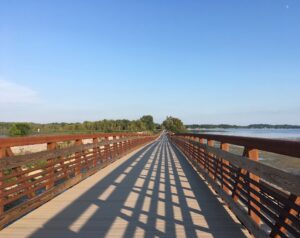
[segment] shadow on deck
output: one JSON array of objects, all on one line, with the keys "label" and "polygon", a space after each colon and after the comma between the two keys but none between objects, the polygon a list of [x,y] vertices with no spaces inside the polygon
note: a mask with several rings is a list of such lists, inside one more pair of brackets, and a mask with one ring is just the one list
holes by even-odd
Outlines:
[{"label": "shadow on deck", "polygon": [[247,233],[243,233],[243,227],[237,220],[231,217],[225,207],[176,148],[169,143],[166,137],[145,147],[118,166],[114,169],[109,166],[104,169],[110,170],[108,174],[101,178],[102,170],[24,217],[2,231],[5,235],[11,232],[9,237],[24,237],[37,238],[56,237],[73,238],[86,237],[90,238],[111,237],[201,237],[246,237]]}]

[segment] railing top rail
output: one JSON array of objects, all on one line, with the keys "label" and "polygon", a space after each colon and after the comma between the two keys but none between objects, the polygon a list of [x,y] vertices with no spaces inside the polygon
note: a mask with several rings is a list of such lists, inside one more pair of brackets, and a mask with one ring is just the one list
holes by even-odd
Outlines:
[{"label": "railing top rail", "polygon": [[274,153],[290,156],[296,157],[300,158],[300,140],[287,140],[279,139],[259,138],[253,137],[233,136],[223,135],[205,134],[183,133],[181,134],[174,134],[180,136],[191,136],[211,140],[219,141],[223,143],[227,143],[246,147]]},{"label": "railing top rail", "polygon": [[[0,159],[0,168],[10,169],[11,168],[16,168],[14,167],[25,165],[31,162],[43,161],[48,159],[60,157],[58,156],[65,156],[69,155],[73,153],[82,152],[83,150],[87,150],[96,148],[100,146],[108,145],[113,143],[120,142],[127,140],[129,139],[125,137],[126,138],[120,139],[116,139],[112,140],[86,144],[76,145],[70,147],[57,149],[55,150],[49,150],[37,152],[32,154],[28,154],[16,155],[12,157],[5,157]],[[135,140],[142,138],[137,136],[135,137],[130,137],[130,140],[134,141]]]},{"label": "railing top rail", "polygon": [[60,135],[38,136],[18,137],[4,138],[0,138],[0,147],[6,147],[21,146],[37,144],[50,143],[68,141],[84,139],[90,139],[102,137],[121,136],[145,136],[145,134],[131,133],[98,133],[96,134],[86,134],[64,135]]}]

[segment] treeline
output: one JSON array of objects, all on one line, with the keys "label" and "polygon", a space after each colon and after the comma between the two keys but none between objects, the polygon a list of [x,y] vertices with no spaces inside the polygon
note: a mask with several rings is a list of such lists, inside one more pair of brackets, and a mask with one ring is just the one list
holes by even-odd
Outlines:
[{"label": "treeline", "polygon": [[165,129],[174,133],[181,133],[186,132],[186,128],[183,123],[180,119],[174,117],[168,116],[165,121],[163,121],[162,125],[164,129]]},{"label": "treeline", "polygon": [[48,134],[55,133],[53,134],[72,133],[87,133],[106,132],[104,133],[113,132],[153,132],[161,129],[161,125],[154,122],[152,115],[146,115],[137,120],[110,120],[90,121],[86,121],[82,123],[49,123],[45,124],[35,123],[10,123],[0,122],[0,134],[4,135],[17,136],[29,135],[40,134]]},{"label": "treeline", "polygon": [[231,128],[262,129],[266,128],[273,129],[300,129],[300,125],[295,125],[281,124],[277,125],[265,124],[251,124],[247,126],[242,126],[226,124],[198,124],[184,125],[180,119],[170,116],[166,118],[161,125],[153,121],[153,117],[150,115],[146,115],[137,120],[129,120],[125,119],[119,120],[110,120],[88,121],[81,123],[49,123],[45,124],[37,123],[20,123],[0,122],[0,136],[19,136],[45,134],[63,134],[86,133],[98,133],[102,132],[106,133],[113,132],[155,132],[164,129],[176,133],[180,133],[184,132],[188,129],[233,129]]},{"label": "treeline", "polygon": [[296,125],[280,124],[276,125],[266,124],[251,124],[246,126],[242,126],[226,124],[193,124],[191,125],[186,125],[187,128],[192,129],[214,129],[218,128],[225,129],[236,129],[240,128],[251,129],[265,129],[263,128],[272,129],[300,129],[300,125]]}]

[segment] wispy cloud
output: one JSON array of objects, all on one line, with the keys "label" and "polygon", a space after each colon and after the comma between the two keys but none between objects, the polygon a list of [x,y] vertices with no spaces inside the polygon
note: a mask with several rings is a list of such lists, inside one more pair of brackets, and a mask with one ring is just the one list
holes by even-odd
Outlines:
[{"label": "wispy cloud", "polygon": [[28,87],[12,82],[5,80],[0,79],[0,103],[34,103],[38,102],[38,93],[34,90]]}]

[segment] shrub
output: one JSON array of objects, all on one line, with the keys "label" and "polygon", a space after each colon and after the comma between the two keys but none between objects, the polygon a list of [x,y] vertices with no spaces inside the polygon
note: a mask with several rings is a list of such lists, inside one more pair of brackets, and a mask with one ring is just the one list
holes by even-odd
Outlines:
[{"label": "shrub", "polygon": [[25,136],[30,134],[31,128],[29,124],[25,123],[15,123],[11,125],[9,129],[9,135],[12,136]]}]

